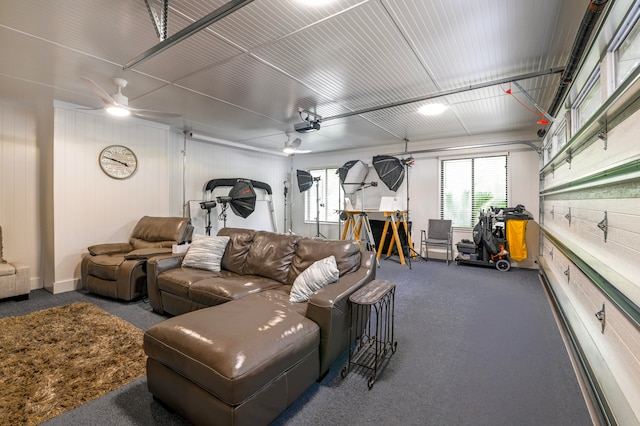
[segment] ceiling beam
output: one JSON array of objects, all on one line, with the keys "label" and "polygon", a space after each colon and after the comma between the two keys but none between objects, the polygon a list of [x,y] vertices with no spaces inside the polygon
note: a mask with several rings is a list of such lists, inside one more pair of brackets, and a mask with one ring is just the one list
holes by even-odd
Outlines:
[{"label": "ceiling beam", "polygon": [[124,71],[130,70],[137,65],[158,54],[211,25],[221,19],[229,15],[254,1],[255,0],[232,0],[200,19],[196,21],[169,37],[134,58],[125,64],[123,68]]},{"label": "ceiling beam", "polygon": [[491,81],[439,92],[432,94],[377,106],[349,112],[329,117],[325,117],[320,120],[322,122],[353,116],[409,104],[433,99],[464,92],[522,80],[553,74],[564,72],[564,67],[558,67],[549,69]]}]

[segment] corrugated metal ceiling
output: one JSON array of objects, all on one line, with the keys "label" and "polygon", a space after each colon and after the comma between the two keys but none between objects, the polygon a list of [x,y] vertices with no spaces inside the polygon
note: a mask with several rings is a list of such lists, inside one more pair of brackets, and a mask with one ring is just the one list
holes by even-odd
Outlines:
[{"label": "corrugated metal ceiling", "polygon": [[[345,0],[325,1],[321,6],[308,6],[301,0],[257,0],[195,35],[125,72],[122,66],[159,42],[143,0],[28,1],[3,0],[0,4],[0,96],[35,99],[45,96],[98,108],[102,103],[82,82],[80,75],[88,76],[110,93],[116,92],[110,78],[118,76],[130,80],[125,92],[132,106],[182,113],[184,118],[169,120],[172,126],[279,151],[298,118],[299,106],[327,118],[356,111],[565,66],[580,21],[590,1],[584,0],[486,0],[478,3],[466,0]],[[436,100],[450,106],[441,116],[429,117],[416,113],[419,106],[431,100],[365,113],[352,118],[324,121],[319,132],[301,135],[304,147],[315,152],[352,147],[380,145],[404,140],[431,141],[492,133],[519,132],[534,140],[539,116],[523,107],[505,93],[508,83],[441,96]],[[168,36],[226,3],[222,1],[169,0]],[[541,106],[548,107],[558,86],[559,75],[552,74],[518,81]],[[512,88],[515,95],[526,104],[525,96]]]}]

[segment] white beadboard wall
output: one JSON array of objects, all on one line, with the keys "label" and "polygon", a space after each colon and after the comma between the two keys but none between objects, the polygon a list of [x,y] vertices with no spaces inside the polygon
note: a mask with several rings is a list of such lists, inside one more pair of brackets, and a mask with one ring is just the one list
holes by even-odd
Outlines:
[{"label": "white beadboard wall", "polygon": [[[184,202],[203,200],[203,190],[207,182],[212,179],[239,178],[251,179],[266,183],[271,186],[273,207],[275,211],[277,230],[282,232],[283,222],[284,201],[283,194],[283,184],[287,177],[289,159],[276,153],[271,154],[225,146],[213,143],[190,138],[181,133],[171,132],[170,137],[170,185],[171,211],[173,215],[182,215]],[[184,191],[183,196],[183,170],[185,178]],[[233,215],[230,209],[228,214]]]},{"label": "white beadboard wall", "polygon": [[[128,241],[129,234],[141,216],[166,216],[171,214],[169,199],[169,126],[132,118],[123,120],[108,117],[102,113],[77,110],[67,104],[55,103],[53,165],[54,174],[52,211],[54,228],[45,230],[53,234],[54,250],[50,259],[44,259],[55,264],[54,282],[43,284],[55,293],[72,290],[80,286],[80,260],[91,244]],[[135,152],[139,165],[137,172],[131,178],[124,180],[112,179],[103,173],[98,164],[98,157],[103,148],[115,144],[126,145]]]},{"label": "white beadboard wall", "polygon": [[42,287],[40,261],[40,207],[39,162],[37,136],[37,112],[29,107],[0,100],[0,223],[3,235],[3,256],[5,260],[22,262],[30,267],[31,289]]}]

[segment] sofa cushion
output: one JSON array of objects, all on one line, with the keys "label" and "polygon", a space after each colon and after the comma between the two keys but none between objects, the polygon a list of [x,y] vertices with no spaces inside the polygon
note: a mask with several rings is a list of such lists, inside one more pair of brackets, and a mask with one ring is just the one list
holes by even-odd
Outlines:
[{"label": "sofa cushion", "polygon": [[281,286],[280,283],[268,278],[249,275],[238,275],[224,270],[219,277],[193,282],[189,288],[189,299],[197,303],[208,306],[212,306],[216,305],[244,297],[250,294],[258,293],[267,289]]},{"label": "sofa cushion", "polygon": [[307,238],[303,238],[297,241],[297,246],[295,254],[292,260],[287,283],[292,284],[299,275],[316,261],[334,255],[340,275],[341,276],[357,270],[360,265],[362,256],[359,245],[355,241],[341,240],[324,240]]},{"label": "sofa cushion", "polygon": [[230,240],[222,260],[222,269],[230,271],[239,274],[243,274],[245,261],[255,233],[255,231],[246,229],[234,228],[222,228],[217,235],[220,236],[229,236]]},{"label": "sofa cushion", "polygon": [[159,290],[181,296],[187,298],[189,295],[189,289],[191,285],[196,282],[223,275],[229,272],[214,272],[202,269],[192,268],[176,268],[165,271],[158,275],[157,280],[157,286]]},{"label": "sofa cushion", "polygon": [[244,267],[244,274],[251,274],[274,279],[281,283],[286,284],[292,259],[296,250],[297,241],[302,237],[292,235],[276,234],[271,232],[263,231],[257,231],[254,236],[253,241],[249,249]]},{"label": "sofa cushion", "polygon": [[219,272],[221,269],[221,260],[230,239],[228,236],[214,236],[194,235],[194,238],[184,257],[182,264],[183,267],[188,267],[208,270],[214,272]]},{"label": "sofa cushion", "polygon": [[301,315],[306,316],[306,313],[308,304],[306,301],[298,303],[290,301],[290,291],[292,286],[286,285],[278,285],[280,286],[265,290],[257,294],[256,297],[260,297],[268,301],[269,303],[278,305],[286,309],[295,311]]},{"label": "sofa cushion", "polygon": [[309,296],[317,290],[331,283],[336,282],[339,278],[339,272],[336,261],[333,255],[315,262],[297,277],[291,289],[290,298],[290,302],[303,302],[308,300]]}]

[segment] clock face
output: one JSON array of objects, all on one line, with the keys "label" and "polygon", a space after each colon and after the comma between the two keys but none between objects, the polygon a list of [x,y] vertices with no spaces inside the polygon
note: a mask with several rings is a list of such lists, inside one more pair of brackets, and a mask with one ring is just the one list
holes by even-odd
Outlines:
[{"label": "clock face", "polygon": [[126,179],[133,175],[137,169],[137,159],[134,153],[129,148],[119,145],[112,145],[103,149],[99,157],[99,164],[103,171],[109,176],[116,179]]}]

